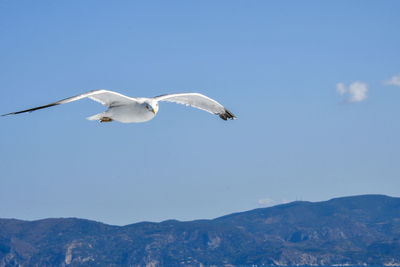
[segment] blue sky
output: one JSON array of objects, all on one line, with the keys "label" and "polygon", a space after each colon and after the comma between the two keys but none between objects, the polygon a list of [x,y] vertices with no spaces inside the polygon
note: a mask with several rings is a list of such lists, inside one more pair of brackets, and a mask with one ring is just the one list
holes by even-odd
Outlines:
[{"label": "blue sky", "polygon": [[400,66],[399,1],[93,1],[13,1],[1,0],[0,5],[0,96],[1,114],[45,104],[90,90],[103,88],[132,96],[152,96],[176,92],[200,92],[219,101],[238,116],[238,120],[226,122],[208,113],[175,104],[163,103],[155,119],[143,124],[100,123],[84,120],[88,116],[103,111],[102,106],[88,99],[18,116],[1,117],[0,146],[0,217],[32,220],[50,217],[79,217],[121,225],[140,221],[185,220],[216,217],[230,213],[296,200],[320,201],[340,196],[373,193],[400,196],[399,135]]}]

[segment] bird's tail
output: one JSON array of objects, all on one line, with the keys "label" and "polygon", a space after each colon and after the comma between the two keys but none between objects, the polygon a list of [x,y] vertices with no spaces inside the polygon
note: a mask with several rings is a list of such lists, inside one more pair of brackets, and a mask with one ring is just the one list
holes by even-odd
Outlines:
[{"label": "bird's tail", "polygon": [[88,117],[87,116],[87,120],[100,120],[104,115],[104,113],[98,113],[100,114],[96,114],[92,116]]}]

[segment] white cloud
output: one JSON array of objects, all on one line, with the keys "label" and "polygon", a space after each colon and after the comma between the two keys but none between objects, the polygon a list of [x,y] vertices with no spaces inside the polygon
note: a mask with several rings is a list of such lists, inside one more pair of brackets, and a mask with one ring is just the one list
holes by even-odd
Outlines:
[{"label": "white cloud", "polygon": [[368,90],[367,85],[366,83],[362,83],[362,82],[357,81],[350,84],[348,91],[348,92],[350,95],[349,101],[352,102],[360,102],[366,99],[367,95],[366,94]]},{"label": "white cloud", "polygon": [[268,198],[263,198],[265,199],[260,199],[258,200],[258,204],[266,206],[270,206],[274,204],[275,202],[275,200]]},{"label": "white cloud", "polygon": [[387,85],[391,85],[400,86],[400,72],[399,74],[394,76],[389,80],[388,80],[384,83]]},{"label": "white cloud", "polygon": [[351,102],[360,102],[366,99],[367,97],[367,93],[368,89],[367,84],[359,81],[356,81],[352,83],[347,87],[344,83],[337,83],[336,86],[336,91],[341,95],[348,95],[348,101]]},{"label": "white cloud", "polygon": [[336,89],[339,94],[342,95],[346,93],[347,91],[347,90],[346,86],[342,83],[337,83],[336,85]]}]

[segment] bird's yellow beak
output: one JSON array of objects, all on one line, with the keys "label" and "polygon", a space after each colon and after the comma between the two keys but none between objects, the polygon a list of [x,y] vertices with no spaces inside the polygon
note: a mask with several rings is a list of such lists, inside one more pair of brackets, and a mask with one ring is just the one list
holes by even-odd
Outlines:
[{"label": "bird's yellow beak", "polygon": [[155,116],[156,114],[157,113],[155,109],[152,109],[152,111],[154,114]]}]

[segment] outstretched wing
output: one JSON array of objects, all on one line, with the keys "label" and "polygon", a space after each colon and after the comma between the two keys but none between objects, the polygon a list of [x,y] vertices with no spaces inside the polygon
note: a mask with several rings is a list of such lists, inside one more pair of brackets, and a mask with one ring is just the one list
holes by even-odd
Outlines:
[{"label": "outstretched wing", "polygon": [[78,95],[64,99],[45,105],[33,108],[15,112],[13,112],[6,114],[1,115],[4,116],[18,114],[27,112],[31,112],[37,110],[54,106],[79,100],[87,97],[104,105],[108,107],[114,106],[131,103],[137,99],[129,97],[123,95],[116,92],[101,89],[99,90],[95,90],[87,92],[83,94]]},{"label": "outstretched wing", "polygon": [[181,93],[177,94],[167,94],[155,97],[156,101],[162,101],[173,102],[181,104],[187,105],[218,115],[221,119],[225,120],[230,119],[236,119],[236,117],[228,110],[218,102],[204,95],[197,93]]}]

